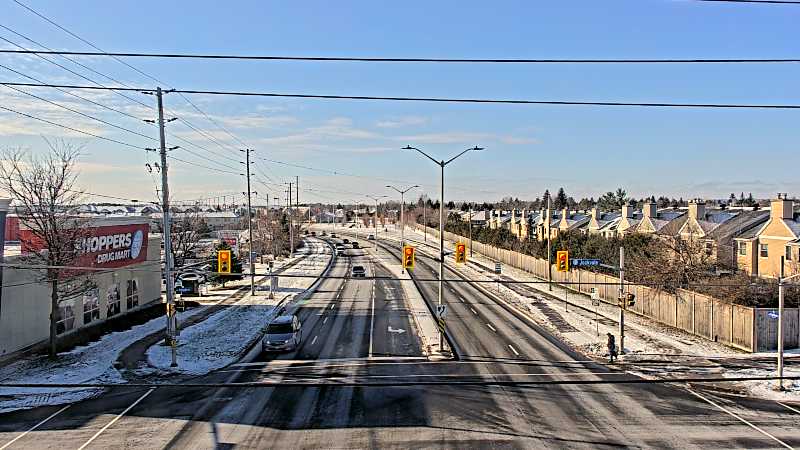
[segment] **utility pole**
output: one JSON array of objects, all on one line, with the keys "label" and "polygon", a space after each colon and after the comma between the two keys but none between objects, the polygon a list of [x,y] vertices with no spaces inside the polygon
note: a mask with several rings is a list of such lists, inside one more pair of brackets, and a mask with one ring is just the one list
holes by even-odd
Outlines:
[{"label": "utility pole", "polygon": [[[298,208],[299,210],[299,203],[300,205],[299,198],[299,176],[296,176],[295,187],[295,204]],[[302,226],[302,216],[301,214],[298,220],[299,220],[300,226]]]},{"label": "utility pole", "polygon": [[378,245],[378,210],[379,200],[387,197],[386,195],[380,196],[375,196],[367,195],[367,197],[373,199],[375,202],[376,209],[375,210],[374,220],[375,236],[374,234],[375,240],[375,245],[374,247],[377,253]]},{"label": "utility pole", "polygon": [[171,229],[169,199],[167,153],[165,138],[165,123],[163,111],[163,94],[161,88],[157,87],[156,94],[157,99],[160,148],[159,150],[161,165],[163,228],[163,236],[165,259],[165,277],[167,304],[167,321],[165,343],[171,346],[171,367],[177,367],[176,346],[177,318],[175,312],[172,251],[171,242]]},{"label": "utility pole", "polygon": [[547,235],[547,248],[548,270],[548,290],[552,292],[552,268],[551,241],[551,231],[550,222],[552,217],[550,196],[548,194],[547,202],[547,206],[546,210],[547,216],[546,220],[544,224],[546,229],[545,231]]},{"label": "utility pole", "polygon": [[427,230],[426,209],[426,205],[427,199],[423,201],[423,221],[424,239],[425,244],[427,241]]},{"label": "utility pole", "polygon": [[[470,151],[480,151],[484,149],[476,146],[464,150],[455,156],[446,161],[444,160],[438,161],[421,150],[410,145],[402,148],[406,150],[415,150],[436,164],[440,166],[441,170],[440,181],[440,197],[439,220],[439,265],[438,288],[438,306],[443,306],[443,287],[444,265],[444,209],[445,205],[444,192],[444,175],[446,166],[461,156]],[[443,329],[439,333],[439,348],[441,352],[444,347],[444,334]],[[437,320],[444,320],[440,317],[437,317]]]},{"label": "utility pole", "polygon": [[289,182],[288,197],[288,208],[289,226],[290,248],[290,257],[294,256],[293,255],[294,247],[293,227],[292,212],[292,182]]},{"label": "utility pole", "polygon": [[254,279],[255,273],[253,255],[253,241],[252,218],[251,190],[250,169],[250,157],[251,149],[241,150],[246,153],[246,166],[247,188],[247,198],[248,220],[249,243],[248,250],[249,253],[248,258],[250,269],[250,279],[251,295],[255,295],[255,288]]},{"label": "utility pole", "polygon": [[618,299],[620,311],[619,318],[619,353],[621,356],[624,352],[624,328],[625,308],[625,304],[623,303],[624,291],[624,247],[620,246],[620,259],[619,266],[620,264],[619,294]]}]

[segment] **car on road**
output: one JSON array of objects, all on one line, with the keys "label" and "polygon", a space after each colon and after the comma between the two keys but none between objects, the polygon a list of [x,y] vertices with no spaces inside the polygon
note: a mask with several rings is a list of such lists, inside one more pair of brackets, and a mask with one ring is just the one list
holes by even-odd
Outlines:
[{"label": "car on road", "polygon": [[375,236],[373,234],[369,234],[367,238],[369,240],[375,240]]},{"label": "car on road", "polygon": [[335,246],[336,254],[343,254],[344,250],[346,249],[343,244],[339,243],[338,242]]},{"label": "car on road", "polygon": [[344,245],[345,244],[346,244],[350,243],[349,239],[345,238],[343,240]]},{"label": "car on road", "polygon": [[336,233],[331,233],[331,238],[337,238],[337,237]]},{"label": "car on road", "polygon": [[356,278],[357,277],[366,277],[366,272],[364,267],[359,265],[356,265],[352,267],[352,277]]},{"label": "car on road", "polygon": [[316,235],[316,231],[312,231],[311,233],[312,234],[310,235],[315,237]]},{"label": "car on road", "polygon": [[302,337],[301,323],[297,316],[293,315],[282,315],[277,317],[270,322],[262,339],[262,352],[268,352],[291,351],[297,349],[301,343]]},{"label": "car on road", "polygon": [[327,233],[324,231],[322,231],[321,236],[327,236]]},{"label": "car on road", "polygon": [[351,244],[353,249],[359,249],[359,243],[357,241],[353,241]]}]

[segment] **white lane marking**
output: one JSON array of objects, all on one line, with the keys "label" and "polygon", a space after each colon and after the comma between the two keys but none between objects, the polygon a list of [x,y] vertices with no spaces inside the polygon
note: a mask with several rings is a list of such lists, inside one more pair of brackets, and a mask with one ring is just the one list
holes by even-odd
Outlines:
[{"label": "white lane marking", "polygon": [[[780,405],[796,413],[800,414],[800,410],[793,407],[787,405],[781,402],[776,402]],[[2,450],[1,447],[0,450]]]},{"label": "white lane marking", "polygon": [[310,345],[313,346],[314,344],[317,340],[318,336],[315,336],[312,341]]},{"label": "white lane marking", "polygon": [[146,393],[141,396],[134,402],[91,437],[88,441],[81,446],[78,450],[83,450],[89,445],[106,430],[114,424],[128,412],[153,392],[157,388],[150,388]]},{"label": "white lane marking", "polygon": [[487,327],[491,329],[491,330],[495,332],[497,331],[491,324],[487,323],[486,322]]},{"label": "white lane marking", "polygon": [[330,309],[333,309],[335,306],[336,305],[332,303],[330,306]]},{"label": "white lane marking", "polygon": [[327,315],[323,320],[323,324],[325,324],[326,320],[327,322],[328,317]]},{"label": "white lane marking", "polygon": [[692,389],[686,388],[686,390],[695,396],[701,399],[724,412],[737,419],[755,430],[777,442],[783,446],[789,449],[794,448],[787,444],[776,437],[760,428],[729,410],[694,391]]},{"label": "white lane marking", "polygon": [[470,309],[473,313],[477,315],[477,313],[475,309],[471,307],[470,308]]},{"label": "white lane marking", "polygon": [[509,344],[508,346],[515,355],[517,356],[521,355],[519,353],[513,346]]},{"label": "white lane marking", "polygon": [[[310,382],[324,380],[331,380],[346,379],[350,380],[359,379],[363,380],[376,379],[417,378],[470,378],[493,377],[558,377],[603,376],[618,375],[618,373],[610,372],[589,372],[581,373],[569,372],[567,373],[537,373],[533,374],[525,373],[486,373],[464,374],[414,374],[392,375],[365,375],[361,376],[352,374],[334,375],[325,377],[309,378],[293,378],[283,380],[290,382]],[[276,375],[287,375],[285,372]]]},{"label": "white lane marking", "polygon": [[463,298],[459,297],[459,300],[463,303],[465,303],[465,300]]},{"label": "white lane marking", "polygon": [[72,403],[63,407],[57,411],[22,433],[15,438],[3,445],[0,450],[6,449],[14,443],[32,431],[36,430],[39,427],[48,421],[68,408],[72,406]]}]

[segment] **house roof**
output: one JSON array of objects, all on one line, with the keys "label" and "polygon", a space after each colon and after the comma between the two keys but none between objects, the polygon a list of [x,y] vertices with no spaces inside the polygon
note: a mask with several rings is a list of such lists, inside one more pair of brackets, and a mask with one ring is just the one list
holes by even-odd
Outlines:
[{"label": "house roof", "polygon": [[760,225],[766,222],[769,218],[769,210],[759,210],[755,211],[741,211],[723,223],[716,226],[707,236],[716,240],[723,239],[728,239],[732,237],[737,237],[741,234],[750,230],[758,230]]},{"label": "house roof", "polygon": [[611,231],[615,230],[618,226],[620,221],[621,221],[621,215],[618,215],[618,216],[610,220],[604,222],[598,230],[601,231]]},{"label": "house roof", "polygon": [[[656,233],[666,236],[672,236],[677,235],[682,227],[688,219],[688,214],[682,214],[675,218],[671,220],[651,219],[656,227]],[[658,225],[655,223],[658,222]]]}]

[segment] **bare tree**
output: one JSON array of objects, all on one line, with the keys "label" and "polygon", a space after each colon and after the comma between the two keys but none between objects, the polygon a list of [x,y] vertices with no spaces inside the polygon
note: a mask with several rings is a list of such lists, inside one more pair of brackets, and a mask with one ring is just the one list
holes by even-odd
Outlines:
[{"label": "bare tree", "polygon": [[198,248],[200,240],[207,229],[207,227],[204,219],[196,209],[190,209],[183,213],[175,215],[170,222],[172,259],[177,267],[182,266],[186,257],[194,256]]},{"label": "bare tree", "polygon": [[87,289],[88,279],[73,269],[66,269],[65,266],[76,266],[82,252],[81,241],[89,235],[85,226],[88,219],[79,217],[76,212],[84,195],[75,185],[78,174],[74,168],[81,149],[63,141],[52,142],[45,140],[50,151],[44,156],[27,155],[22,149],[7,150],[2,152],[3,161],[0,165],[0,183],[18,205],[17,209],[21,222],[30,233],[30,237],[22,239],[23,249],[33,250],[26,257],[32,263],[46,266],[41,279],[51,285],[49,353],[52,359],[57,355],[57,324],[60,318],[59,298],[68,298]]}]

